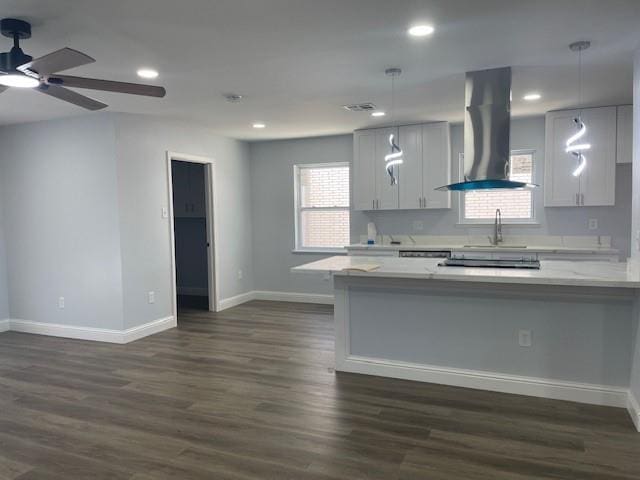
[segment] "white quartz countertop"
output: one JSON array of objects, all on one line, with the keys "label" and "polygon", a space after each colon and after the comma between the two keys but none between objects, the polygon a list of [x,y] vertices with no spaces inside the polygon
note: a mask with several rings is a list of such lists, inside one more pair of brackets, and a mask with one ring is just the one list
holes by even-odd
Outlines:
[{"label": "white quartz countertop", "polygon": [[[313,273],[330,273],[341,276],[350,276],[384,278],[430,279],[434,280],[488,283],[543,285],[554,285],[640,289],[640,274],[628,272],[627,263],[587,261],[542,261],[540,270],[496,268],[443,267],[437,265],[444,259],[352,256],[335,256],[292,268],[292,272]],[[344,271],[344,269],[363,264],[377,264],[379,268],[370,272]]]},{"label": "white quartz countertop", "polygon": [[532,245],[520,246],[521,245],[479,246],[444,244],[440,245],[434,244],[425,245],[413,244],[402,244],[398,245],[382,244],[356,244],[345,247],[348,251],[426,251],[438,251],[440,250],[462,252],[517,252],[540,253],[567,253],[586,254],[590,253],[615,255],[619,254],[619,250],[610,247],[578,246]]}]

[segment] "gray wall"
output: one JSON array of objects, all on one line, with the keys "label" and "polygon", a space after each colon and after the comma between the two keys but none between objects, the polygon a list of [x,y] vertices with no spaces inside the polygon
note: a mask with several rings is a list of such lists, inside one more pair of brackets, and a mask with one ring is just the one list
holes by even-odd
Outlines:
[{"label": "gray wall", "polygon": [[[307,163],[350,162],[353,156],[351,135],[326,137],[251,143],[252,216],[255,233],[254,244],[255,288],[261,290],[318,293],[331,293],[330,286],[319,278],[289,273],[289,267],[326,257],[320,254],[293,254],[294,240],[293,165]],[[537,189],[535,206],[540,224],[535,226],[504,226],[505,235],[612,235],[614,246],[627,256],[629,252],[631,205],[631,165],[617,166],[616,207],[566,208],[543,208],[543,190]],[[452,193],[452,209],[428,211],[403,211],[351,212],[351,239],[358,243],[360,235],[366,234],[366,224],[372,220],[383,234],[421,234],[444,235],[490,234],[492,226],[458,225],[458,193]],[[544,175],[544,117],[515,119],[512,123],[512,149],[533,149],[536,153],[536,179],[542,184]],[[463,125],[454,125],[452,129],[452,175],[454,179],[458,177],[458,156],[463,150]],[[600,228],[595,231],[588,230],[589,218],[598,218]],[[422,231],[413,231],[413,223],[422,219],[426,228]]]},{"label": "gray wall", "polygon": [[[116,329],[122,329],[122,294],[117,182],[116,178],[114,117],[107,113],[76,118],[5,127],[0,129],[0,176],[7,258],[11,318],[39,322]],[[59,296],[65,296],[65,309],[58,309]]]},{"label": "gray wall", "polygon": [[191,295],[208,296],[208,270],[206,241],[207,241],[206,218],[189,218],[179,217],[174,220],[176,255],[176,273],[177,289],[179,294]]},{"label": "gray wall", "polygon": [[254,281],[256,290],[295,292],[321,294],[332,294],[332,287],[330,282],[316,276],[290,273],[291,267],[323,258],[328,255],[291,253],[295,246],[294,233],[294,199],[293,168],[294,164],[305,164],[335,162],[350,162],[352,155],[352,137],[348,135],[342,136],[251,143],[251,172],[252,214],[254,233],[253,245]]},{"label": "gray wall", "polygon": [[[168,206],[168,175],[166,151],[211,157],[215,160],[216,180],[215,196],[217,215],[219,264],[217,268],[220,281],[218,288],[222,300],[253,290],[251,204],[250,195],[249,148],[245,143],[211,134],[207,129],[195,125],[140,115],[118,114],[116,119],[118,191],[122,261],[122,275],[124,298],[124,323],[127,328],[171,315],[170,289],[171,285],[169,220],[161,218],[161,209]],[[156,292],[156,303],[148,304],[147,291]],[[238,278],[238,270],[243,271],[243,279]]]},{"label": "gray wall", "polygon": [[[218,234],[220,294],[224,299],[253,289],[248,146],[242,142],[215,136],[205,129],[180,122],[164,121],[145,116],[103,113],[62,120],[48,121],[0,128],[0,205],[3,210],[11,318],[40,322],[121,330],[171,315],[170,223],[161,216],[162,207],[169,207],[166,150],[215,158],[217,181],[216,191]],[[2,263],[0,259],[0,314],[3,300]],[[156,303],[148,304],[147,291],[156,291]],[[58,309],[59,296],[65,296],[65,309]],[[244,279],[237,279],[240,268]]]},{"label": "gray wall", "polygon": [[8,285],[7,280],[6,252],[4,230],[3,210],[5,206],[3,202],[2,189],[2,183],[0,180],[0,321],[8,319],[9,317]]}]

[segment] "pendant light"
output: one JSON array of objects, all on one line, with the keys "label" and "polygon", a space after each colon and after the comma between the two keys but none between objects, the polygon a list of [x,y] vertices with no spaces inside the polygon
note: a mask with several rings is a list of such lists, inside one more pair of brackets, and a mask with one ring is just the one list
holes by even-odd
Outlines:
[{"label": "pendant light", "polygon": [[[403,163],[403,152],[395,138],[395,136],[392,132],[389,136],[388,141],[390,149],[390,153],[384,156],[385,168],[390,178],[391,185],[397,185],[397,179],[394,171],[394,167]],[[394,116],[395,96],[395,78],[401,74],[401,68],[390,68],[385,70],[385,74],[391,78],[391,120]]]},{"label": "pendant light", "polygon": [[[583,172],[587,165],[587,161],[583,152],[591,149],[591,144],[587,143],[576,143],[587,134],[587,127],[582,119],[582,111],[579,110],[578,116],[573,119],[577,132],[569,137],[566,142],[565,152],[573,155],[577,162],[576,167],[572,173],[574,177],[579,177]],[[582,52],[590,47],[590,41],[579,41],[574,43],[570,44],[569,48],[574,52],[578,52],[578,81],[579,107],[582,107]]]}]

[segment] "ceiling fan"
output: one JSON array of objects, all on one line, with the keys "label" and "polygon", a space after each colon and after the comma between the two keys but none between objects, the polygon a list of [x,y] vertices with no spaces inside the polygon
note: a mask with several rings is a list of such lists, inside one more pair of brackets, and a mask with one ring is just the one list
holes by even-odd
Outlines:
[{"label": "ceiling fan", "polygon": [[164,97],[166,93],[164,87],[62,75],[59,72],[95,62],[96,60],[83,53],[69,48],[61,49],[36,59],[24,53],[19,44],[20,40],[31,38],[31,25],[27,22],[16,19],[7,18],[0,20],[0,32],[3,36],[12,38],[14,43],[13,48],[8,52],[0,53],[0,94],[9,87],[26,88],[31,88],[45,94],[89,110],[99,110],[108,106],[65,87],[78,88],[155,97]]}]

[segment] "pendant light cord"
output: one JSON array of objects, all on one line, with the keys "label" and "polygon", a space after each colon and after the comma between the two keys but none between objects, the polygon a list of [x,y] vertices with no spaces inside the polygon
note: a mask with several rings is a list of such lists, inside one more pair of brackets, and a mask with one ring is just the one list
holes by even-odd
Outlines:
[{"label": "pendant light cord", "polygon": [[395,75],[392,75],[391,78],[392,87],[391,98],[391,121],[395,120],[394,119],[395,107]]},{"label": "pendant light cord", "polygon": [[581,121],[582,112],[582,101],[583,95],[582,88],[583,90],[582,79],[582,49],[578,51],[578,61],[579,69],[578,74],[579,80],[578,78],[579,88],[579,117]]}]

